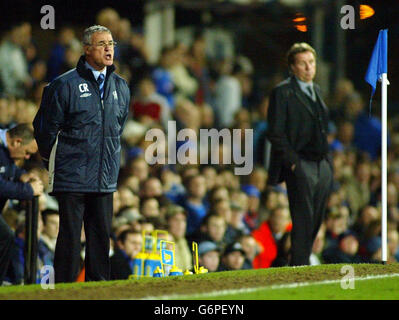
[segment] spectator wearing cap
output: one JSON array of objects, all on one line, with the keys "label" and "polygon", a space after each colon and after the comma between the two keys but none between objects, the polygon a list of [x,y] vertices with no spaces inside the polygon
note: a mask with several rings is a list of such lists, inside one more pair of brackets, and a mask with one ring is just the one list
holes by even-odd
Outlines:
[{"label": "spectator wearing cap", "polygon": [[205,267],[208,271],[209,272],[213,272],[218,271],[218,269],[220,261],[220,249],[214,242],[210,241],[204,241],[199,244],[198,249],[199,261],[199,265]]},{"label": "spectator wearing cap", "polygon": [[142,247],[142,235],[138,232],[129,229],[120,233],[117,239],[115,250],[113,255],[110,259],[111,271],[111,280],[128,279],[129,275],[133,274],[133,265],[134,257],[141,251]]},{"label": "spectator wearing cap", "polygon": [[169,205],[166,210],[166,220],[168,228],[168,232],[173,236],[173,240],[175,243],[175,253],[176,265],[180,268],[184,270],[188,269],[189,270],[193,268],[192,254],[189,245],[185,236],[186,232],[187,222],[187,215],[185,210],[181,206],[173,205]]},{"label": "spectator wearing cap", "polygon": [[237,242],[236,242],[229,244],[224,250],[222,258],[218,271],[242,270],[244,265],[245,259],[245,252],[242,247],[241,243]]},{"label": "spectator wearing cap", "polygon": [[322,254],[323,259],[325,263],[359,263],[363,262],[361,257],[358,255],[359,243],[358,239],[354,233],[349,230],[339,235],[338,240],[338,245],[336,246],[330,247],[324,250]]},{"label": "spectator wearing cap", "polygon": [[260,199],[260,191],[253,185],[243,185],[242,190],[247,194],[248,198],[248,210],[244,216],[244,222],[246,225],[251,231],[256,229],[258,227],[259,219],[258,215]]}]

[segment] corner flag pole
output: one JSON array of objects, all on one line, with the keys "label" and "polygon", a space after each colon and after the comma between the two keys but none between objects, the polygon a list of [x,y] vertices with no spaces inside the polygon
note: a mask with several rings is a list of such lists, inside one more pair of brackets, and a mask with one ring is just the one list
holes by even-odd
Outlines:
[{"label": "corner flag pole", "polygon": [[381,81],[381,98],[382,120],[382,138],[381,167],[382,172],[381,203],[382,210],[381,221],[382,261],[385,265],[387,261],[387,86],[389,82],[387,78],[388,42],[388,29],[379,30],[377,41],[374,47],[368,68],[366,74],[365,79],[372,87],[372,92],[370,102],[370,112],[371,110],[371,103],[377,84],[377,80]]},{"label": "corner flag pole", "polygon": [[382,76],[381,94],[382,116],[382,190],[382,199],[381,197],[382,205],[381,227],[382,253],[382,262],[385,264],[387,261],[387,86],[389,83],[387,77],[387,73],[383,73]]}]

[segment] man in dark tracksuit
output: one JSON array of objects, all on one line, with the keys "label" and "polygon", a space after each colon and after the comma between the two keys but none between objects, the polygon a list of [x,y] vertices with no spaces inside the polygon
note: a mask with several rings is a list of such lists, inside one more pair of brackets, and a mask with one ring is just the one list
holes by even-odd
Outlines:
[{"label": "man in dark tracksuit", "polygon": [[8,199],[31,200],[33,196],[37,196],[41,194],[43,190],[43,186],[40,180],[32,174],[27,173],[16,165],[14,161],[19,160],[27,159],[33,154],[37,152],[37,145],[34,139],[33,131],[28,124],[21,124],[9,130],[0,130],[0,285],[2,284],[10,259],[15,236],[13,232],[1,215],[1,213]]},{"label": "man in dark tracksuit", "polygon": [[130,91],[125,80],[114,73],[113,56],[115,43],[109,30],[101,26],[93,26],[86,29],[83,36],[84,54],[79,61],[77,67],[53,80],[44,90],[41,105],[34,121],[35,135],[42,158],[49,170],[49,185],[51,193],[55,195],[59,203],[60,225],[55,252],[54,265],[56,282],[72,282],[76,280],[79,270],[81,229],[83,220],[86,238],[85,281],[108,280],[110,275],[109,252],[111,225],[113,210],[113,193],[117,187],[117,181],[120,165],[120,139],[128,114],[130,99]]},{"label": "man in dark tracksuit", "polygon": [[292,76],[278,85],[271,93],[268,115],[268,126],[267,137],[272,145],[268,184],[274,185],[283,181],[286,181],[291,216],[293,225],[291,235],[291,265],[308,265],[313,243],[324,217],[327,199],[332,185],[332,165],[328,157],[327,129],[328,125],[328,111],[320,95],[318,86],[312,82],[316,72],[316,54],[313,48],[305,43],[297,43],[292,46],[288,53],[288,63]]}]

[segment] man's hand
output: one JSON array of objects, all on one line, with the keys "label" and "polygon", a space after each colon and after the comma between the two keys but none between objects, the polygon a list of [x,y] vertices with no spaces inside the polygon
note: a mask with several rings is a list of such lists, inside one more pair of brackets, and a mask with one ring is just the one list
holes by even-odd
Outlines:
[{"label": "man's hand", "polygon": [[292,172],[294,172],[295,168],[296,168],[296,164],[293,164],[291,167]]},{"label": "man's hand", "polygon": [[33,180],[30,182],[29,182],[33,190],[34,196],[40,196],[43,192],[43,185],[41,181],[42,180],[36,179],[38,180]]}]

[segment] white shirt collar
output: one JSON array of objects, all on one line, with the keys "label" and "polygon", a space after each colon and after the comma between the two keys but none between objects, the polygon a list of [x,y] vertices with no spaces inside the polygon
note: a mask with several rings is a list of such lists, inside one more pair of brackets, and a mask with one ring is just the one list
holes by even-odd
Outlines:
[{"label": "white shirt collar", "polygon": [[[308,83],[300,80],[296,77],[295,77],[299,85],[301,90],[307,95],[309,96],[314,100],[315,100],[315,92],[313,84],[313,82],[310,82]],[[310,86],[313,92],[313,96],[311,96],[307,88]]]},{"label": "white shirt collar", "polygon": [[313,87],[313,82],[305,82],[300,80],[296,77],[295,77],[302,90],[303,90],[307,87],[309,86]]},{"label": "white shirt collar", "polygon": [[7,145],[6,132],[9,130],[5,129],[0,129],[0,145],[4,145],[7,149],[8,146]]},{"label": "white shirt collar", "polygon": [[96,81],[100,74],[100,73],[104,75],[104,79],[105,79],[107,70],[106,66],[102,71],[95,70],[86,60],[85,64],[87,68],[91,70]]}]

